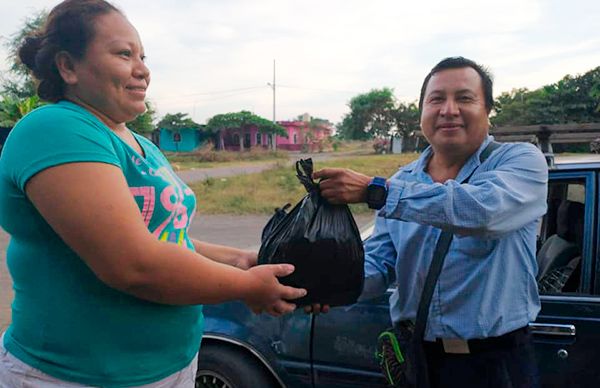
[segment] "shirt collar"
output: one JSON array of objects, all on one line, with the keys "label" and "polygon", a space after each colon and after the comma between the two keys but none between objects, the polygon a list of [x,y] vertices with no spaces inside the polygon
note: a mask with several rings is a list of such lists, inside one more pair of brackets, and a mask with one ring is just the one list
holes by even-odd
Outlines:
[{"label": "shirt collar", "polygon": [[[469,157],[459,172],[459,173],[455,181],[462,182],[473,173],[474,170],[480,166],[480,155],[490,142],[494,140],[493,136],[488,135],[474,154]],[[405,166],[401,169],[402,171],[415,174],[421,173],[425,173],[425,168],[433,153],[431,146],[428,146],[423,152],[421,156],[416,161]]]}]

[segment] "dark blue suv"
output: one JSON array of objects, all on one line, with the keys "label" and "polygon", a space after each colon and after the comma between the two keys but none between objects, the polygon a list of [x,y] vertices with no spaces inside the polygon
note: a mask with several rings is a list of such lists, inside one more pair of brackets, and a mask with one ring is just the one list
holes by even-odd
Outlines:
[{"label": "dark blue suv", "polygon": [[[254,314],[241,303],[229,303],[205,307],[205,334],[199,356],[199,368],[196,383],[197,387],[375,387],[386,386],[374,357],[377,335],[390,325],[388,306],[389,293],[381,298],[349,306],[333,308],[329,313],[316,316],[304,314],[301,310],[280,318]],[[550,166],[548,197],[548,212],[540,224],[537,256],[539,267],[538,280],[542,302],[542,309],[536,321],[531,323],[544,387],[600,387],[600,369],[596,356],[600,354],[600,268],[599,255],[600,223],[598,197],[600,186],[600,157],[586,157],[578,158],[563,158]],[[506,279],[506,287],[510,287],[510,279]]]}]

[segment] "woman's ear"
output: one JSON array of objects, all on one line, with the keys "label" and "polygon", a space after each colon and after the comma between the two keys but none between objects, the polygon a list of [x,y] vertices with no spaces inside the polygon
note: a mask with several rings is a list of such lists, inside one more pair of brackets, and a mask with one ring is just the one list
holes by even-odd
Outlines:
[{"label": "woman's ear", "polygon": [[68,52],[64,51],[59,51],[55,56],[55,62],[57,69],[63,80],[67,85],[72,85],[77,83],[78,79],[77,74],[75,70],[75,62],[72,57]]}]

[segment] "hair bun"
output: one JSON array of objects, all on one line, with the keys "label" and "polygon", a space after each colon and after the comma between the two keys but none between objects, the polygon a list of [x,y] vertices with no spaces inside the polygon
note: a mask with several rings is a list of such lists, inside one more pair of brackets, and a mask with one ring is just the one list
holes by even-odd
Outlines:
[{"label": "hair bun", "polygon": [[37,35],[33,35],[25,38],[25,39],[18,52],[18,56],[21,62],[32,71],[36,74],[36,58],[37,54],[41,48],[43,38]]}]

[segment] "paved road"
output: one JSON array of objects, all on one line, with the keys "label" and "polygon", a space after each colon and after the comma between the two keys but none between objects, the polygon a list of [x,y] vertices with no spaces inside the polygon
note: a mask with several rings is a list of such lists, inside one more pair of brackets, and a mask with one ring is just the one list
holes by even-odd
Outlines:
[{"label": "paved road", "polygon": [[337,152],[335,153],[313,153],[309,154],[303,153],[291,153],[288,161],[273,162],[273,161],[258,163],[254,163],[238,166],[229,166],[209,168],[196,168],[177,172],[184,182],[189,183],[205,180],[208,178],[226,177],[238,175],[256,173],[277,167],[281,163],[286,163],[291,166],[296,161],[300,159],[312,158],[314,162],[317,162],[318,169],[318,162],[335,158],[345,157],[358,154],[355,152]]}]

